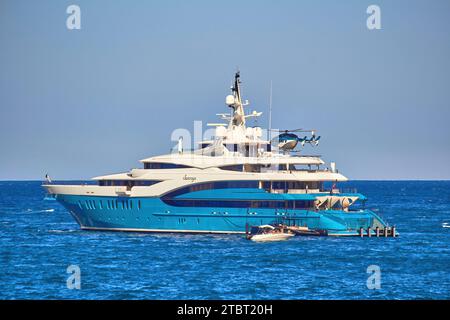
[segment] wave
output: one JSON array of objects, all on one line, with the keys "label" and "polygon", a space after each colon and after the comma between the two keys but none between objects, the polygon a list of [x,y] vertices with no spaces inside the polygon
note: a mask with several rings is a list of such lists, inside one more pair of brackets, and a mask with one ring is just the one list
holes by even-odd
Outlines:
[{"label": "wave", "polygon": [[52,229],[48,230],[48,233],[55,233],[59,234],[64,233],[70,233],[79,232],[79,230],[77,229],[60,230],[57,229]]},{"label": "wave", "polygon": [[36,210],[28,209],[25,211],[20,213],[46,213],[53,212],[56,210],[52,208],[50,209]]}]

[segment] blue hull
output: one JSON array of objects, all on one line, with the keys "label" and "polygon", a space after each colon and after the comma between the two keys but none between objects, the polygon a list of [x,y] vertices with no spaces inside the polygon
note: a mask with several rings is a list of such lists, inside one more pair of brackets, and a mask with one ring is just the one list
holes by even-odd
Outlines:
[{"label": "blue hull", "polygon": [[387,225],[375,213],[369,210],[363,210],[355,212],[346,212],[334,210],[318,211],[287,209],[248,208],[178,207],[168,205],[159,198],[111,197],[64,195],[60,194],[55,197],[73,216],[82,229],[130,231],[169,232],[214,233],[244,233],[247,226],[253,226],[276,223],[285,223],[290,225],[307,226],[313,230],[327,230],[330,235],[358,235],[360,227],[366,229],[370,227],[374,229],[378,225],[381,229]]}]

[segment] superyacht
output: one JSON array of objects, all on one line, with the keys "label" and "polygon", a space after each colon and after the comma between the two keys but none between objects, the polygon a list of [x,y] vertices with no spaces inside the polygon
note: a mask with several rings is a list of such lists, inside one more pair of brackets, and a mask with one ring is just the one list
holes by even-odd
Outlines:
[{"label": "superyacht", "polygon": [[[245,109],[248,102],[241,99],[241,84],[239,72],[236,72],[229,96],[225,100],[229,113],[219,114],[223,123],[214,124],[214,138],[198,142],[198,149],[184,151],[182,138],[172,153],[141,159],[142,167],[125,172],[92,178],[97,184],[68,185],[49,182],[43,185],[49,194],[62,204],[84,230],[103,230],[147,232],[222,233],[245,233],[251,226],[272,225],[279,224],[311,230],[325,231],[329,236],[355,236],[387,234],[392,231],[382,219],[373,211],[365,208],[366,197],[354,190],[347,192],[337,189],[337,183],[349,180],[336,169],[336,163],[326,164],[319,156],[303,155],[301,148],[306,145],[317,146],[320,140],[315,131],[295,130],[281,132],[273,139],[264,139],[261,127],[247,126],[248,119],[262,114],[254,111],[246,114]],[[309,132],[310,136],[299,137],[298,132]]]}]

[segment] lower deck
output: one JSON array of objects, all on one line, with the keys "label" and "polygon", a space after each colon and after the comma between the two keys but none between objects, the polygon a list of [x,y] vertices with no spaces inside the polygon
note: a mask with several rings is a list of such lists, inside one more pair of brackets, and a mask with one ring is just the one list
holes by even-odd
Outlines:
[{"label": "lower deck", "polygon": [[55,195],[57,200],[64,205],[83,229],[102,230],[165,232],[216,233],[245,233],[247,227],[275,223],[287,223],[291,225],[306,226],[313,230],[327,230],[330,235],[358,235],[361,228],[383,228],[387,225],[373,212],[369,210],[350,211],[334,210],[316,210],[285,208],[247,208],[238,206],[232,207],[209,207],[173,206],[168,204],[160,198],[103,197],[80,195]]}]

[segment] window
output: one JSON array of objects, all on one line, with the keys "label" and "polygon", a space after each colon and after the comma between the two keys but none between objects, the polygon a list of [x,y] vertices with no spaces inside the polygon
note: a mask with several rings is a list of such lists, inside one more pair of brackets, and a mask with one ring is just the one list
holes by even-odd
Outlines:
[{"label": "window", "polygon": [[256,164],[245,164],[244,167],[244,171],[247,172],[253,172],[257,173],[261,172],[261,169],[262,165]]},{"label": "window", "polygon": [[237,152],[238,150],[238,144],[224,144],[224,145],[227,149],[228,151],[233,152]]},{"label": "window", "polygon": [[98,182],[99,186],[125,186],[130,189],[134,186],[150,186],[157,183],[162,182],[159,180],[99,180]]},{"label": "window", "polygon": [[287,192],[290,190],[312,190],[316,189],[323,190],[323,182],[317,181],[306,181],[308,182],[302,181],[271,181],[273,182],[267,181],[262,181],[262,187],[266,190],[274,189],[277,190],[285,190],[283,191]]},{"label": "window", "polygon": [[205,190],[220,189],[243,188],[253,188],[257,189],[259,186],[259,181],[221,181],[217,182],[201,183],[196,184],[176,190],[165,195],[166,198],[174,197],[182,194],[199,191]]},{"label": "window", "polygon": [[256,157],[258,153],[257,150],[257,146],[258,145],[254,144],[249,145],[247,144],[244,149],[244,155],[247,157]]},{"label": "window", "polygon": [[192,168],[192,167],[184,165],[169,163],[144,163],[144,169],[167,169],[186,168]]},{"label": "window", "polygon": [[297,200],[289,200],[285,201],[281,200],[230,200],[225,199],[219,200],[197,200],[173,199],[163,198],[163,200],[166,204],[179,207],[200,207],[223,208],[249,208],[272,209],[309,209],[313,208],[313,201]]},{"label": "window", "polygon": [[242,172],[243,170],[243,165],[241,164],[237,164],[239,165],[230,165],[218,167],[223,170],[234,171]]},{"label": "window", "polygon": [[150,186],[160,182],[162,181],[156,180],[136,180],[138,181],[134,181],[134,186]]},{"label": "window", "polygon": [[229,143],[231,144],[224,144],[228,151],[233,152],[239,152],[243,153],[247,156],[256,156],[258,150],[262,150],[263,152],[267,151],[270,152],[271,150],[271,144],[257,144],[255,143],[242,145]]},{"label": "window", "polygon": [[285,181],[273,181],[272,184],[272,189],[284,190],[287,191],[287,182]]}]

